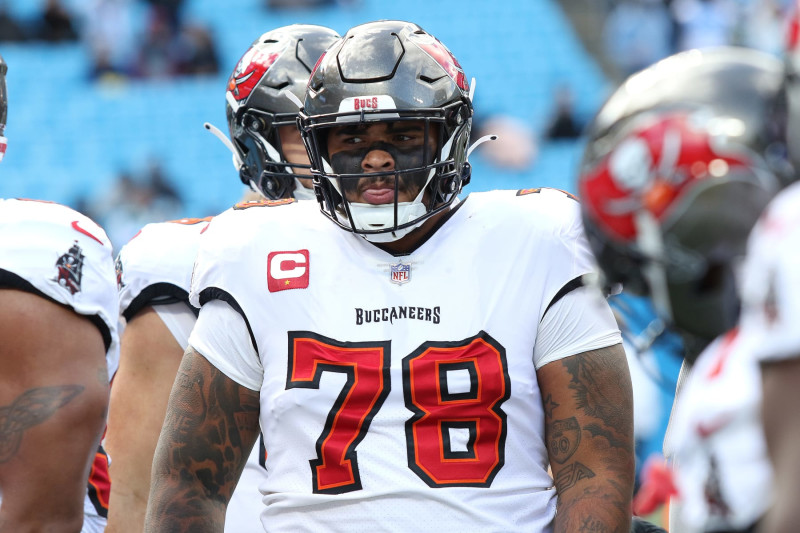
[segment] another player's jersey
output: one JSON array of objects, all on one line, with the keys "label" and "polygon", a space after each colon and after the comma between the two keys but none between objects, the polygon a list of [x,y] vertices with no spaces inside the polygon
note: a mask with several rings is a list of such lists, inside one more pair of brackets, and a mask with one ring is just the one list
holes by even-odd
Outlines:
[{"label": "another player's jersey", "polygon": [[[328,222],[313,203],[271,204],[230,210],[214,219],[203,237],[192,284],[192,301],[196,306],[219,298],[241,313],[249,328],[253,360],[244,365],[264,369],[244,374],[222,354],[201,353],[237,382],[260,392],[260,421],[266,445],[269,477],[262,486],[265,529],[272,531],[548,531],[555,513],[556,495],[544,444],[544,416],[536,372],[540,366],[558,358],[621,342],[608,305],[599,296],[581,309],[583,319],[552,329],[540,325],[561,316],[558,301],[594,266],[583,236],[578,203],[558,190],[533,190],[471,194],[427,240],[409,254],[396,257]],[[575,341],[548,344],[568,327]],[[595,314],[606,317],[602,327],[585,327]]]},{"label": "another player's jersey", "polygon": [[[67,207],[52,203],[27,200],[8,199],[0,201],[0,286],[25,290],[69,307],[92,321],[101,332],[107,351],[109,380],[116,370],[119,356],[118,335],[118,301],[111,244],[104,231],[87,217]],[[84,508],[89,515],[102,514],[107,506],[109,488],[106,456],[101,447],[92,466]]]},{"label": "another player's jersey", "polygon": [[760,342],[757,337],[739,329],[735,329],[714,341],[697,359],[677,399],[671,429],[671,438],[683,522],[699,531],[739,531],[752,526],[767,509],[771,501],[772,475],[761,425],[761,384],[757,361],[751,355]]},{"label": "another player's jersey", "polygon": [[[120,251],[116,262],[120,299],[119,314],[129,320],[145,307],[182,302],[196,314],[197,310],[188,303],[188,296],[193,266],[201,234],[210,221],[211,217],[182,219],[170,222],[148,224],[127,244]],[[263,445],[256,444],[241,476],[239,484],[230,501],[226,518],[225,531],[234,532],[262,531],[258,518],[261,508],[258,486],[267,475],[264,468]],[[177,338],[179,343],[186,342]]]},{"label": "another player's jersey", "polygon": [[205,218],[187,218],[169,222],[148,224],[120,250],[116,262],[120,300],[120,314],[128,320],[146,306],[157,304],[180,302],[187,302],[192,269],[198,246],[200,234],[210,221],[211,217]]},{"label": "another player's jersey", "polygon": [[92,320],[99,329],[106,347],[109,372],[112,376],[117,363],[117,297],[114,280],[114,272],[110,241],[103,230],[87,217],[67,207],[58,204],[31,200],[7,199],[0,202],[0,281],[3,286],[11,286],[38,294],[50,300],[70,307],[76,312]]},{"label": "another player's jersey", "polygon": [[772,201],[751,233],[746,260],[743,266],[741,279],[743,307],[742,326],[760,336],[761,341],[753,353],[761,360],[777,360],[800,356],[800,329],[797,325],[800,320],[800,182],[785,189]]}]

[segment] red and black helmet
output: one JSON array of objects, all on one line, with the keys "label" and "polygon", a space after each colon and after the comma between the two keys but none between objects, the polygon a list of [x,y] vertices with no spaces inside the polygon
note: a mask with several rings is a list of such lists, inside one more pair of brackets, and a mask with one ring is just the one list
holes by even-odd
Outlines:
[{"label": "red and black helmet", "polygon": [[[358,234],[373,242],[389,242],[400,238],[451,204],[470,177],[467,153],[473,112],[469,87],[464,71],[453,55],[440,41],[417,25],[402,21],[377,21],[354,27],[325,53],[311,75],[300,121],[302,135],[310,156],[315,186],[323,213],[340,227]],[[425,126],[425,139],[435,135],[436,149],[429,150],[427,141],[420,160],[408,165],[399,165],[389,172],[364,174],[341,168],[327,154],[327,136],[332,127],[402,121],[421,121]],[[364,177],[393,179],[396,187],[393,203],[375,206],[348,201],[342,191]],[[419,187],[419,195],[411,202],[398,202],[397,186],[404,180],[409,180]]]},{"label": "red and black helmet", "polygon": [[626,290],[651,296],[658,311],[685,335],[689,347],[700,347],[734,325],[739,312],[733,270],[743,254],[748,233],[770,198],[784,185],[794,179],[794,171],[787,159],[785,134],[786,110],[782,63],[770,55],[747,49],[721,48],[686,52],[666,59],[630,77],[605,103],[588,129],[589,138],[580,168],[579,187],[587,236],[608,283],[622,283]]},{"label": "red and black helmet", "polygon": [[[226,108],[230,137],[241,162],[239,169],[241,181],[271,199],[290,197],[295,187],[295,175],[292,169],[304,167],[297,164],[287,165],[277,128],[287,125],[296,125],[299,108],[296,101],[302,102],[310,73],[320,56],[340,36],[334,31],[323,26],[297,24],[274,29],[256,39],[237,64],[229,79],[226,92]],[[290,100],[286,95],[287,90],[297,97],[295,101]]]}]

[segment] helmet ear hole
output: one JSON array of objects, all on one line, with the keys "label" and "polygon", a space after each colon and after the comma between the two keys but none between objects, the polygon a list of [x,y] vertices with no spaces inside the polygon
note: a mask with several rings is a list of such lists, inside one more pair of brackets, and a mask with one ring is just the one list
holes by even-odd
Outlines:
[{"label": "helmet ear hole", "polygon": [[270,196],[276,195],[278,187],[274,179],[268,177],[262,176],[262,189]]},{"label": "helmet ear hole", "polygon": [[250,172],[248,165],[241,165],[239,169],[239,176],[242,183],[249,186],[253,179]]},{"label": "helmet ear hole", "polygon": [[264,118],[249,113],[244,115],[242,120],[244,128],[248,131],[252,133],[262,133],[266,131],[268,126]]}]

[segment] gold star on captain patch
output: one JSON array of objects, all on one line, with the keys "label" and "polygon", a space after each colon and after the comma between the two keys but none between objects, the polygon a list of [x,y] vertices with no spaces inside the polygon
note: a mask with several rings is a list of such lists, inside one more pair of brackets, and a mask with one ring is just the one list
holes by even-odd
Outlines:
[{"label": "gold star on captain patch", "polygon": [[290,280],[287,280],[283,283],[287,286],[290,285]]}]

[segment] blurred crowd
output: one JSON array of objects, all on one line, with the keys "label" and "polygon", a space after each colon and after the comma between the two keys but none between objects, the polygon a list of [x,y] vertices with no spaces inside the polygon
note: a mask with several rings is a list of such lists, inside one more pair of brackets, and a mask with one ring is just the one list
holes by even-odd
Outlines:
[{"label": "blurred crowd", "polygon": [[782,51],[784,28],[788,13],[793,3],[791,0],[611,0],[606,2],[607,13],[603,31],[604,52],[607,60],[616,68],[618,77],[622,78],[674,53],[694,48],[724,45],[740,45],[779,55]]},{"label": "blurred crowd", "polygon": [[186,75],[217,74],[220,68],[216,42],[213,34],[208,27],[188,19],[183,12],[183,0],[91,0],[79,9],[70,9],[60,0],[46,0],[40,13],[31,20],[17,20],[4,1],[0,6],[0,41],[11,42],[31,41],[54,42],[82,42],[92,59],[89,78],[102,81],[117,80],[121,78],[164,78]]},{"label": "blurred crowd", "polygon": [[136,234],[141,227],[150,222],[176,219],[180,218],[183,205],[183,199],[164,169],[160,160],[152,157],[143,167],[134,169],[124,168],[118,171],[116,176],[106,189],[96,191],[90,196],[78,198],[75,206],[78,211],[85,214],[94,220],[102,221],[107,234],[115,250],[118,250]]}]

